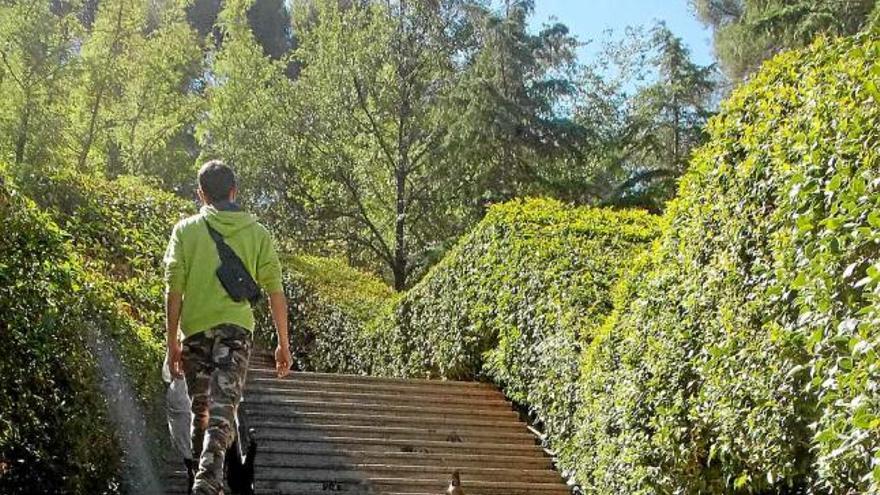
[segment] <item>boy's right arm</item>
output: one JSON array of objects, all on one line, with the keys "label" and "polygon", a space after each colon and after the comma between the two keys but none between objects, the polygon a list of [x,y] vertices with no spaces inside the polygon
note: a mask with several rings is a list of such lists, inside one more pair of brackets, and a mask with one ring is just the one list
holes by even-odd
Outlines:
[{"label": "boy's right arm", "polygon": [[282,377],[289,375],[291,361],[288,332],[288,307],[283,287],[280,261],[271,237],[267,231],[263,230],[264,234],[261,240],[256,278],[258,283],[269,295],[269,304],[278,337],[278,343],[275,353],[277,376]]},{"label": "boy's right arm", "polygon": [[288,327],[288,310],[287,301],[283,291],[278,291],[269,294],[269,303],[271,312],[276,329],[278,340],[278,344],[275,351],[276,371],[278,377],[284,377],[289,374],[291,363],[291,357],[289,348]]}]

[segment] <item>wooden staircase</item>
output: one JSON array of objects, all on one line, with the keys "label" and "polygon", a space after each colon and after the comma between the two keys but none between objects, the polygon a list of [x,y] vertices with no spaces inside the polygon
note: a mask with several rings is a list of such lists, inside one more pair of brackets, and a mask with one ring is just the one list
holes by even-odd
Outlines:
[{"label": "wooden staircase", "polygon": [[[459,469],[465,495],[567,495],[571,493],[545,453],[504,396],[491,385],[473,382],[403,379],[297,372],[284,379],[276,379],[269,355],[256,355],[252,360],[239,416],[245,428],[254,429],[259,451],[255,465],[256,494],[324,495],[329,494],[439,495],[445,493],[452,472]],[[179,473],[173,477],[169,493],[180,493],[183,480]]]}]

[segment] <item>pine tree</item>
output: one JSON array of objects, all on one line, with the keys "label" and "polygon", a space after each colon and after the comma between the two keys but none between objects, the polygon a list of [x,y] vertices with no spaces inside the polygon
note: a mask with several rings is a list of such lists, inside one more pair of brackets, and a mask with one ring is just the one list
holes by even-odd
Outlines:
[{"label": "pine tree", "polygon": [[80,83],[73,93],[71,113],[73,120],[71,143],[73,164],[78,171],[101,170],[105,167],[118,168],[117,164],[108,162],[116,158],[114,151],[118,145],[112,138],[109,130],[118,123],[111,120],[108,108],[122,95],[127,75],[125,59],[143,46],[147,17],[147,4],[138,0],[107,0],[100,3],[90,36],[84,41],[81,53],[82,70]]},{"label": "pine tree", "polygon": [[690,0],[699,18],[714,29],[715,49],[722,66],[729,77],[734,80],[739,80],[756,70],[762,62],[783,49],[800,47],[808,44],[820,34],[849,35],[864,29],[880,12],[877,0]]},{"label": "pine tree", "polygon": [[498,13],[491,9],[471,7],[469,17],[477,42],[476,52],[465,74],[461,92],[456,95],[458,104],[453,125],[461,148],[455,151],[464,161],[478,165],[478,178],[471,193],[488,201],[497,201],[529,193],[558,193],[564,181],[555,165],[577,157],[584,129],[557,109],[576,94],[573,76],[575,70],[577,41],[563,24],[557,23],[545,27],[536,34],[529,32],[529,18],[533,11],[533,2],[529,0],[506,0]]},{"label": "pine tree", "polygon": [[63,9],[48,2],[10,1],[0,5],[0,151],[2,158],[16,165],[43,165],[55,159],[60,151],[58,136],[65,127],[64,111],[60,108],[66,100],[71,83],[71,78],[78,66],[74,53],[75,42],[79,35],[80,27],[74,8]]}]

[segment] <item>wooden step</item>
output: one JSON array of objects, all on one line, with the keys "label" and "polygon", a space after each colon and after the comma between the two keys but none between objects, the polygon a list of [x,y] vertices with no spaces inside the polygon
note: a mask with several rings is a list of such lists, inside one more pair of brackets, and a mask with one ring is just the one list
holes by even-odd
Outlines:
[{"label": "wooden step", "polygon": [[370,441],[362,439],[335,439],[329,441],[302,443],[296,444],[288,442],[262,439],[259,448],[260,455],[266,454],[299,455],[336,455],[347,452],[363,452],[372,455],[417,455],[442,456],[447,458],[463,456],[512,457],[528,457],[544,460],[547,455],[538,445],[529,447],[485,444],[453,444],[446,442],[423,443],[419,444],[403,441]]},{"label": "wooden step", "polygon": [[[473,381],[461,381],[437,379],[413,378],[406,378],[344,374],[309,372],[292,371],[288,377],[301,376],[313,381],[320,380],[331,382],[366,383],[371,384],[379,383],[407,385],[411,386],[422,385],[440,385],[452,388],[472,388],[488,390],[498,390],[491,384]],[[256,364],[252,361],[248,373],[255,376],[268,377],[275,376],[274,363],[262,365]]]},{"label": "wooden step", "polygon": [[292,390],[285,388],[269,388],[265,387],[254,390],[245,388],[244,397],[275,398],[286,398],[307,399],[325,402],[360,402],[407,405],[413,404],[429,406],[434,405],[447,407],[463,407],[483,409],[512,409],[512,405],[503,398],[490,399],[468,396],[463,396],[452,393],[436,393],[424,392],[403,394],[362,391],[301,390]]},{"label": "wooden step", "polygon": [[462,415],[439,415],[432,414],[412,415],[404,414],[398,415],[327,412],[302,412],[288,409],[260,408],[253,406],[247,406],[242,408],[248,416],[249,422],[271,421],[294,424],[369,426],[398,426],[436,428],[440,427],[485,428],[518,431],[524,431],[521,423],[508,419],[494,419],[490,417]]},{"label": "wooden step", "polygon": [[[357,481],[338,481],[331,479],[320,481],[262,481],[257,484],[256,492],[262,494],[298,494],[306,492],[331,492],[384,494],[390,492],[406,492],[442,494],[448,486],[448,478],[439,479],[423,478],[387,478],[365,477]],[[569,489],[562,483],[543,483],[467,481],[462,479],[462,487],[468,495],[570,495]]]},{"label": "wooden step", "polygon": [[474,468],[550,469],[553,467],[549,457],[524,454],[520,455],[505,455],[501,454],[487,455],[452,453],[435,453],[370,451],[366,450],[341,450],[331,449],[320,449],[306,453],[278,452],[260,452],[260,465],[271,466],[289,465],[299,468],[320,468],[328,466],[375,464],[392,464],[404,466],[435,466],[445,468],[447,473],[463,466]]},{"label": "wooden step", "polygon": [[248,427],[257,429],[257,436],[294,441],[313,441],[328,437],[350,437],[388,439],[443,441],[453,443],[474,442],[472,443],[532,444],[536,443],[536,437],[527,431],[517,431],[484,429],[436,429],[380,426],[316,425],[283,423],[248,420]]},{"label": "wooden step", "polygon": [[353,413],[357,411],[374,412],[397,412],[415,414],[428,414],[470,416],[505,416],[519,419],[517,414],[512,408],[498,407],[484,407],[476,405],[472,407],[464,407],[460,405],[437,403],[426,404],[394,403],[365,399],[358,401],[353,401],[342,398],[338,401],[323,401],[314,397],[306,399],[271,395],[245,395],[243,403],[281,408],[289,408],[295,411],[323,411],[345,413]]},{"label": "wooden step", "polygon": [[505,400],[504,396],[498,390],[480,387],[450,387],[448,382],[437,381],[418,383],[394,383],[361,381],[353,382],[345,379],[335,380],[316,380],[305,374],[295,373],[285,378],[278,378],[273,375],[269,376],[249,376],[247,386],[248,390],[274,389],[342,391],[347,392],[354,391],[362,393],[372,392],[401,394],[418,393],[454,394],[457,396],[487,398]]},{"label": "wooden step", "polygon": [[[376,464],[350,464],[312,468],[293,466],[284,463],[280,465],[268,465],[260,458],[257,462],[261,481],[323,481],[329,479],[340,481],[357,481],[366,477],[393,478],[422,478],[429,477],[439,480],[448,480],[451,470],[444,467],[432,466],[415,466]],[[488,481],[499,480],[534,483],[552,483],[561,481],[560,475],[552,471],[540,469],[536,470],[504,468],[486,468],[458,467],[462,477],[472,481]]]},{"label": "wooden step", "polygon": [[256,438],[259,443],[260,452],[284,452],[307,453],[321,446],[343,450],[350,450],[357,449],[386,452],[425,453],[459,453],[489,455],[520,455],[524,453],[543,454],[543,450],[537,444],[519,443],[512,444],[498,443],[454,442],[423,440],[389,439],[339,436],[335,437],[328,436],[309,440],[301,440],[294,442],[285,438],[273,438],[257,432]]},{"label": "wooden step", "polygon": [[304,400],[295,398],[275,397],[265,395],[257,396],[246,396],[242,402],[242,408],[251,411],[276,411],[280,414],[296,414],[300,412],[322,412],[344,414],[355,414],[359,412],[366,414],[398,414],[410,416],[424,416],[493,419],[508,419],[515,422],[519,420],[518,413],[512,409],[493,408],[481,409],[454,407],[449,408],[408,405],[385,404],[377,402],[353,402],[349,401],[328,403],[314,400]]}]

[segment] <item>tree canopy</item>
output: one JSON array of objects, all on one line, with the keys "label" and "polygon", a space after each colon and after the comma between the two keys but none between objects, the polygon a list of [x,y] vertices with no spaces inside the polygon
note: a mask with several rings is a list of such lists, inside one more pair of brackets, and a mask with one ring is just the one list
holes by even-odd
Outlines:
[{"label": "tree canopy", "polygon": [[[662,25],[638,31],[615,54],[607,53],[594,64],[584,64],[576,58],[581,42],[559,21],[532,29],[533,1],[513,0],[490,4],[479,0],[407,0],[402,2],[309,0],[290,4],[279,0],[205,0],[144,3],[136,0],[77,1],[53,4],[15,0],[0,5],[0,88],[0,153],[20,175],[70,168],[84,174],[145,176],[184,197],[192,197],[194,164],[213,157],[232,162],[240,176],[247,206],[258,211],[274,228],[285,231],[289,247],[312,253],[342,255],[351,263],[380,273],[400,289],[413,283],[493,203],[524,196],[550,196],[584,205],[635,206],[661,211],[694,148],[702,142],[704,124],[714,109],[718,79],[713,67],[695,65],[683,41]],[[601,68],[608,65],[628,66],[620,79]]]},{"label": "tree canopy", "polygon": [[859,32],[880,15],[877,0],[690,0],[699,18],[714,29],[716,54],[728,75],[735,80],[750,74],[766,59],[784,49],[802,47],[810,43],[819,34],[848,35]]}]

